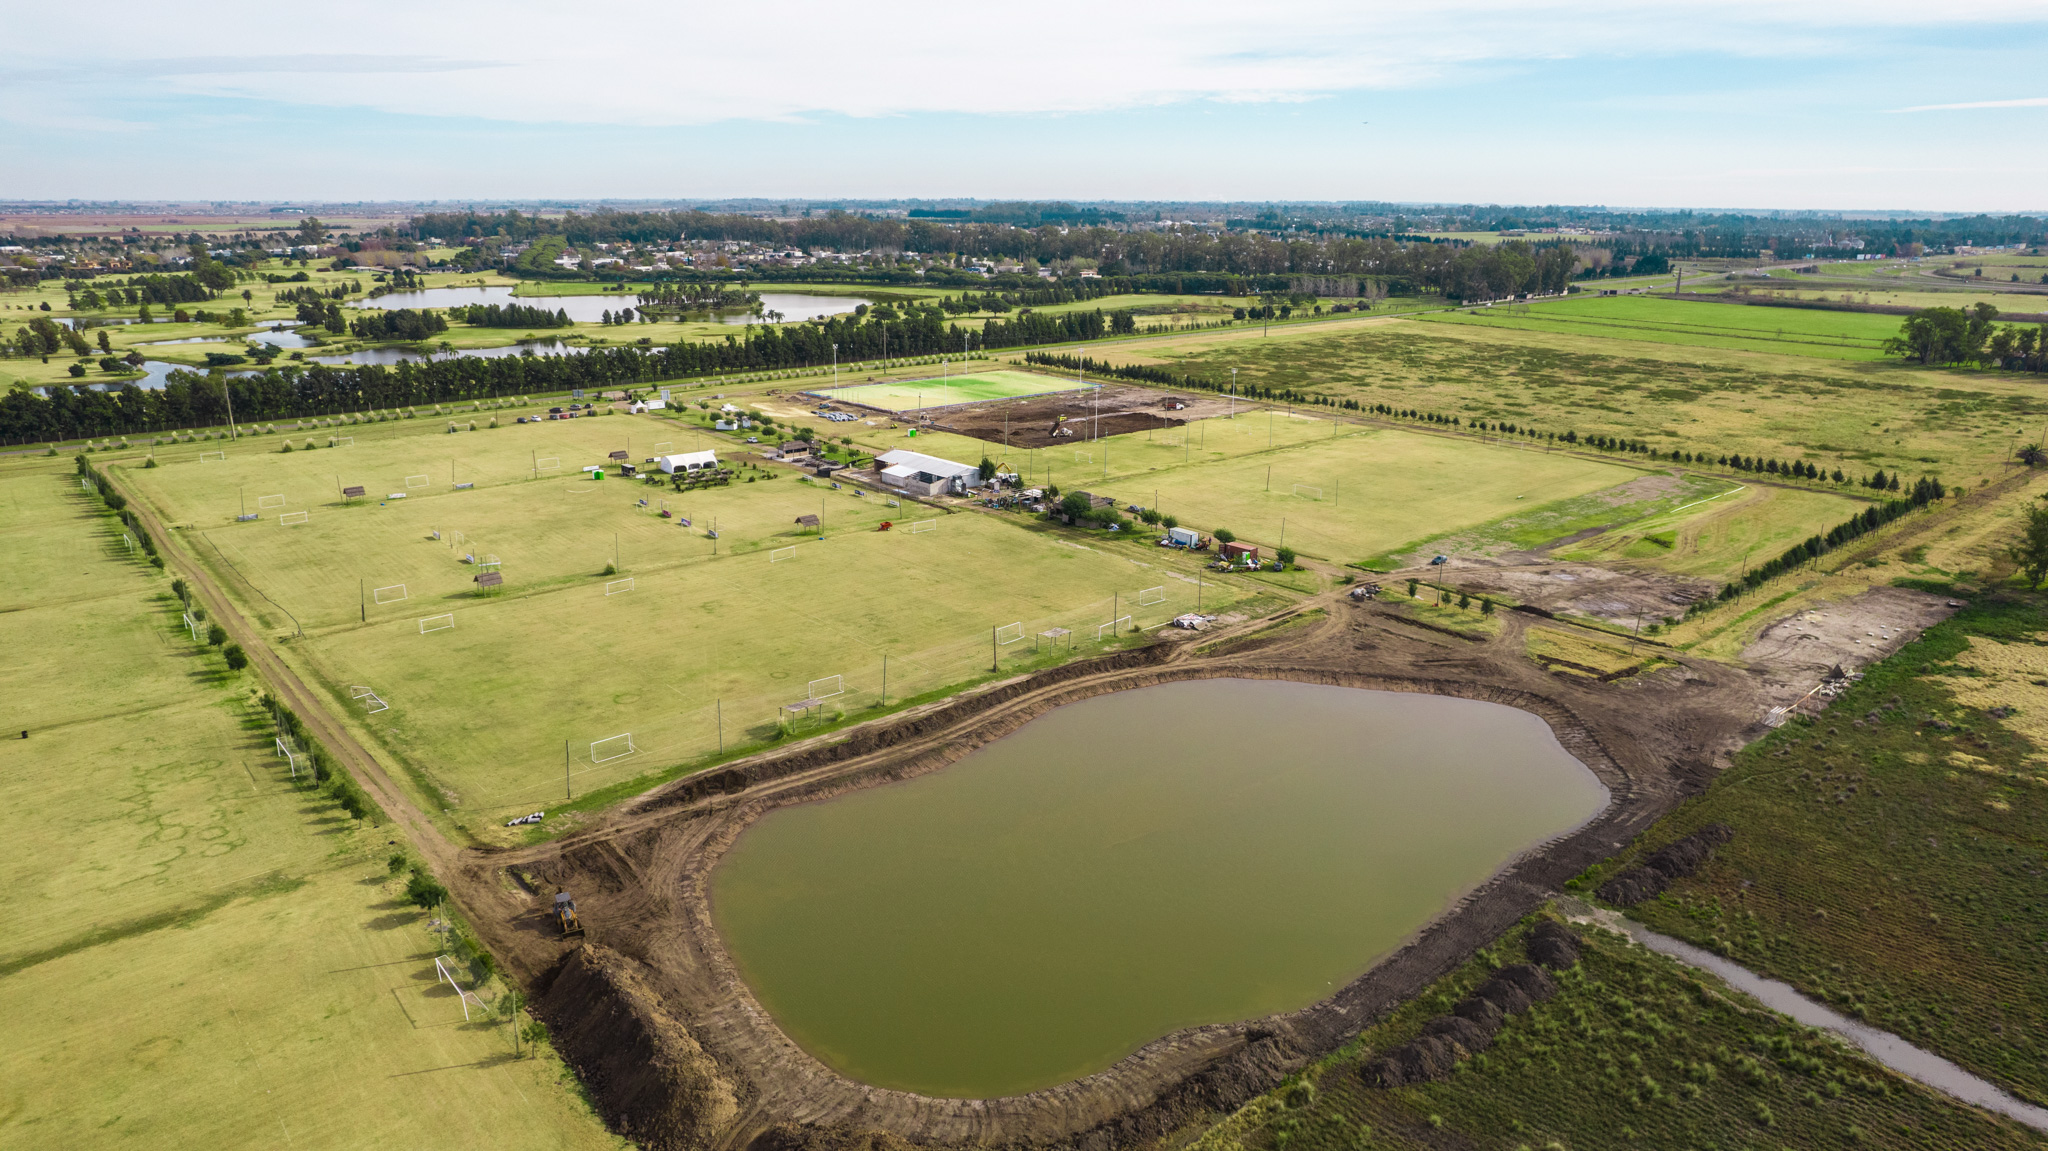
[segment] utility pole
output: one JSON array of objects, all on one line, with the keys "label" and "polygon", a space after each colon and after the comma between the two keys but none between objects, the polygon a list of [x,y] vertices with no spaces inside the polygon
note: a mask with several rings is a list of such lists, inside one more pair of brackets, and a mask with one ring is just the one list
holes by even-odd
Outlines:
[{"label": "utility pole", "polygon": [[717,722],[718,740],[718,749],[721,756],[723,751],[722,718],[722,698],[715,702]]},{"label": "utility pole", "polygon": [[999,672],[999,657],[997,635],[1000,627],[992,625],[991,633],[992,655],[992,661],[991,672]]},{"label": "utility pole", "polygon": [[366,580],[359,579],[359,613],[361,622],[366,623]]},{"label": "utility pole", "polygon": [[573,800],[573,791],[571,783],[570,767],[571,763],[570,742],[565,740],[564,744],[565,766],[565,794],[568,799]]}]

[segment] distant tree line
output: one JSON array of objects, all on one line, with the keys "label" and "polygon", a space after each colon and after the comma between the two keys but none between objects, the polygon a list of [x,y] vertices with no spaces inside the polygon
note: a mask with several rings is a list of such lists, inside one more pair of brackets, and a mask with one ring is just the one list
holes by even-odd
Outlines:
[{"label": "distant tree line", "polygon": [[551,312],[544,308],[517,304],[480,304],[448,309],[448,315],[463,323],[476,327],[499,328],[554,328],[571,326],[573,322],[561,308]]},{"label": "distant tree line", "polygon": [[441,313],[428,309],[365,309],[348,324],[350,333],[360,338],[376,341],[419,341],[447,331],[449,327],[447,320]]}]

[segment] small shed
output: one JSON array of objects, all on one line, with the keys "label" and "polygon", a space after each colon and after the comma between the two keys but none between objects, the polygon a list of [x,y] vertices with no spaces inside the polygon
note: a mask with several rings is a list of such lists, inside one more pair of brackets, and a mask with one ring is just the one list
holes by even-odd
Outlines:
[{"label": "small shed", "polygon": [[819,516],[815,514],[805,514],[795,518],[794,522],[801,527],[808,529],[817,529],[822,525]]},{"label": "small shed", "polygon": [[1232,542],[1222,544],[1219,550],[1222,557],[1226,560],[1234,561],[1240,559],[1254,561],[1258,560],[1258,548],[1253,545]]},{"label": "small shed", "polygon": [[1198,546],[1200,541],[1200,534],[1192,529],[1181,527],[1176,527],[1167,529],[1167,539],[1176,546],[1193,548]]}]

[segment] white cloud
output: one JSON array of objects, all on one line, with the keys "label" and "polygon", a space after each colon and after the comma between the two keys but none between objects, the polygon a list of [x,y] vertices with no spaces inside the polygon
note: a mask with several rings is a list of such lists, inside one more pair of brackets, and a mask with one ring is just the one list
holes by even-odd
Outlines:
[{"label": "white cloud", "polygon": [[1427,86],[1526,62],[1711,52],[1739,57],[1830,57],[1866,49],[1862,38],[1900,30],[2002,21],[2039,23],[2042,8],[2029,0],[1950,0],[1942,5],[1870,0],[1847,15],[1839,3],[1816,0],[1581,0],[1449,0],[1318,0],[1277,8],[1225,0],[1109,4],[1047,0],[1023,8],[915,0],[879,6],[820,0],[748,4],[629,0],[593,7],[525,0],[488,4],[362,0],[325,18],[307,20],[249,0],[200,0],[176,5],[118,0],[95,9],[90,71],[83,70],[74,12],[43,4],[10,17],[11,88],[28,87],[48,102],[145,100],[163,94],[240,97],[276,103],[521,122],[660,126],[831,115],[869,117],[924,114],[1037,115],[1132,109],[1193,101],[1295,102],[1343,92]]},{"label": "white cloud", "polygon": [[2034,107],[2048,107],[2048,96],[2028,98],[1950,103],[1922,105],[1890,110],[1895,113],[1911,113],[1931,111]]}]

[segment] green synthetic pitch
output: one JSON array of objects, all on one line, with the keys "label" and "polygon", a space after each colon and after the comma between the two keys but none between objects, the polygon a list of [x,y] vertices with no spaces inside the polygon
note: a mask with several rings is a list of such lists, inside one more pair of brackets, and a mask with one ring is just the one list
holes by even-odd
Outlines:
[{"label": "green synthetic pitch", "polygon": [[1079,380],[1017,371],[995,370],[962,375],[882,382],[845,387],[817,389],[806,394],[898,413],[976,402],[997,401],[1051,393],[1080,390],[1093,386]]}]

